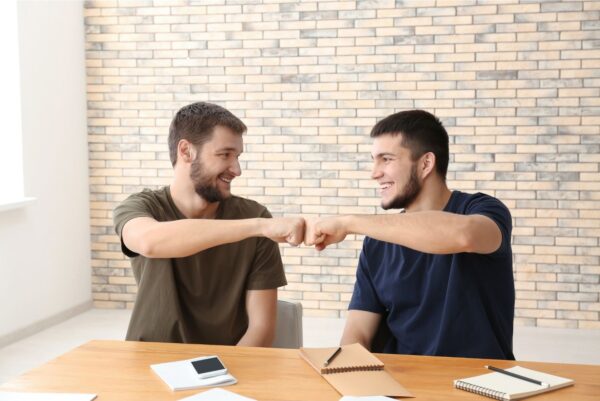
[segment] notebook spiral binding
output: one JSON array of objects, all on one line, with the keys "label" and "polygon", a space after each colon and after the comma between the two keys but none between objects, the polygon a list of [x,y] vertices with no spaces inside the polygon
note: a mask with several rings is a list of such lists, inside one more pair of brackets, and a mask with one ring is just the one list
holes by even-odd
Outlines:
[{"label": "notebook spiral binding", "polygon": [[455,385],[456,388],[474,393],[492,398],[498,400],[502,401],[508,399],[506,393],[489,389],[484,387],[473,385],[462,381],[458,381]]},{"label": "notebook spiral binding", "polygon": [[329,368],[327,367],[322,369],[322,373],[325,374],[341,373],[355,371],[374,371],[383,370],[384,368],[383,366],[375,365],[371,365],[369,366],[351,367],[347,367]]}]

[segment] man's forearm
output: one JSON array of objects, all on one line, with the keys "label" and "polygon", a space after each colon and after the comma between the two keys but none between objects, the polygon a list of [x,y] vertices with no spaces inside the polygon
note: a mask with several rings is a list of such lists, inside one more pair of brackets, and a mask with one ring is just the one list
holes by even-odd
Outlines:
[{"label": "man's forearm", "polygon": [[374,216],[360,215],[345,216],[345,223],[348,233],[365,235],[379,240],[402,245],[421,252],[437,254],[449,254],[469,251],[471,236],[468,216],[438,211],[424,211],[394,215],[378,215]]},{"label": "man's forearm", "polygon": [[252,219],[234,220],[188,219],[158,223],[139,235],[144,236],[140,241],[141,254],[151,258],[170,258],[185,257],[219,245],[240,241],[247,238],[261,235],[261,219],[256,218]]}]

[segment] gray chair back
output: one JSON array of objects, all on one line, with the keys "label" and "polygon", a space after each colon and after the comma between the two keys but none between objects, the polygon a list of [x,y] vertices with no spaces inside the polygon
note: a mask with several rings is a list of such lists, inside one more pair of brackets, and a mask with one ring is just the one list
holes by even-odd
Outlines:
[{"label": "gray chair back", "polygon": [[303,346],[302,319],[302,304],[299,302],[284,300],[278,300],[277,305],[277,317],[275,338],[272,346],[276,348],[299,348]]}]

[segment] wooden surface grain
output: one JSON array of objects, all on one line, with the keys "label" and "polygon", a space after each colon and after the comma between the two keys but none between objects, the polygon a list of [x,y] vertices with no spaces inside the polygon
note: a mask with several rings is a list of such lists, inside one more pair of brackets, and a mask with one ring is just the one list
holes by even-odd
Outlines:
[{"label": "wooden surface grain", "polygon": [[[216,354],[220,357],[232,375],[237,378],[238,384],[225,388],[231,391],[261,401],[336,401],[342,397],[299,356],[298,350],[220,346],[94,340],[81,346],[0,386],[0,390],[8,391],[97,393],[99,401],[148,401],[177,400],[205,390],[201,389],[172,392],[149,367],[153,364]],[[600,366],[512,361],[378,354],[389,372],[419,400],[443,401],[456,400],[483,400],[487,398],[453,388],[453,380],[490,372],[482,366],[489,364],[503,368],[518,365],[574,379],[576,385],[533,397],[534,401],[568,400],[587,401],[600,401]]]}]

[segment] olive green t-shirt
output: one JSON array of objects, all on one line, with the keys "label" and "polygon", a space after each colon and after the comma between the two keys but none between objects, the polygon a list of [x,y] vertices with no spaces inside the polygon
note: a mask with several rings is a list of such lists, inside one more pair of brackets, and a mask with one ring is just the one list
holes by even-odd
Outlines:
[{"label": "olive green t-shirt", "polygon": [[[253,237],[237,242],[217,246],[184,258],[147,258],[137,254],[126,248],[121,237],[122,229],[126,222],[136,217],[151,217],[160,222],[187,218],[175,206],[168,186],[158,190],[147,190],[130,196],[114,210],[115,229],[120,238],[123,252],[130,257],[134,275],[138,286],[138,292],[127,334],[126,340],[218,344],[235,345],[247,330],[248,320],[245,303],[246,291],[278,288],[287,284],[278,246],[274,241],[263,237]],[[216,219],[271,218],[270,212],[265,207],[256,202],[239,197],[233,196],[221,202],[217,211]]]}]

